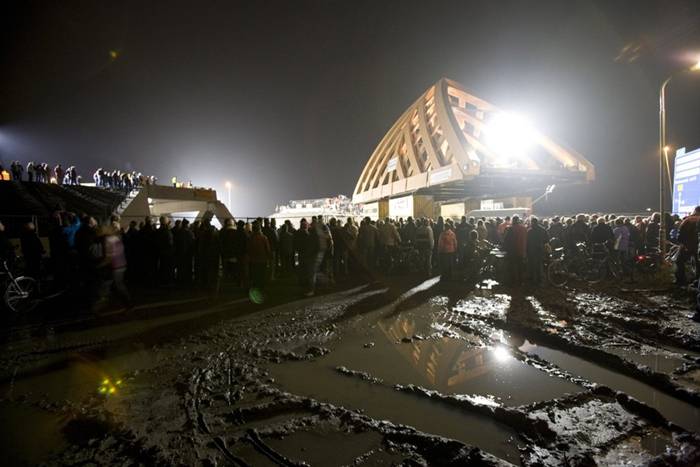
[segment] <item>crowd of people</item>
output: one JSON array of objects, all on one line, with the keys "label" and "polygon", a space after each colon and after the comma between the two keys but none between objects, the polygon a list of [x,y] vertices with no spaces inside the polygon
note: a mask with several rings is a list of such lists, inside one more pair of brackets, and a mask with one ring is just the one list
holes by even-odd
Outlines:
[{"label": "crowd of people", "polygon": [[[26,166],[19,161],[12,161],[9,168],[5,168],[0,162],[0,181],[23,181],[41,183],[54,183],[60,185],[80,185],[82,181],[82,176],[78,174],[76,167],[72,165],[65,169],[61,163],[52,168],[46,163],[27,162]],[[95,186],[109,189],[129,192],[133,189],[147,185],[156,185],[158,180],[155,176],[148,176],[134,171],[108,170],[99,167],[92,176]]]},{"label": "crowd of people", "polygon": [[[285,277],[295,277],[307,297],[314,294],[320,277],[329,282],[342,275],[364,274],[370,277],[395,272],[411,254],[423,276],[432,276],[438,269],[442,280],[480,280],[472,266],[483,251],[499,248],[505,253],[506,284],[513,287],[542,286],[544,282],[543,265],[552,248],[562,247],[567,254],[572,254],[582,245],[602,245],[624,263],[638,253],[659,249],[660,215],[628,217],[580,214],[569,218],[554,217],[541,220],[534,216],[527,217],[439,219],[362,219],[358,225],[354,218],[325,220],[319,216],[301,220],[298,229],[289,221],[278,227],[273,219],[260,218],[250,221],[226,219],[220,229],[214,227],[210,213],[195,221],[145,218],[141,222],[131,221],[125,229],[117,216],[101,226],[94,218],[58,211],[54,216],[48,237],[49,244],[48,269],[55,280],[74,283],[88,291],[92,302],[99,298],[100,283],[108,282],[125,302],[130,303],[127,284],[156,287],[193,286],[210,289],[226,286],[248,289],[263,289],[269,281]],[[685,220],[668,218],[666,223],[668,239],[681,245],[676,276],[678,284],[686,283],[684,263],[697,254],[700,208]],[[27,274],[41,280],[44,251],[33,224],[27,223],[21,237],[21,248]]]},{"label": "crowd of people", "polygon": [[46,163],[27,162],[26,167],[26,178],[25,175],[25,167],[20,161],[12,161],[8,171],[0,162],[0,180],[5,181],[24,181],[42,183],[53,183],[69,185],[77,185],[81,183],[81,178],[74,165],[64,169],[60,163],[52,168]]},{"label": "crowd of people", "polygon": [[148,176],[132,171],[131,172],[118,170],[109,171],[99,167],[93,174],[93,180],[96,186],[115,190],[128,192],[141,186],[152,185],[157,185],[157,178],[154,176]]}]

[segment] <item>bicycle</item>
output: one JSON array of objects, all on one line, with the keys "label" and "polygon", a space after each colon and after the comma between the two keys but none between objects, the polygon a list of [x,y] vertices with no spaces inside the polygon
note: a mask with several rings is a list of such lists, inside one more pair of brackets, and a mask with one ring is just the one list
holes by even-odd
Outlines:
[{"label": "bicycle", "polygon": [[500,247],[489,242],[485,241],[478,249],[474,267],[480,280],[487,279],[501,281],[503,278],[504,272],[505,252]]},{"label": "bicycle", "polygon": [[397,251],[394,258],[394,264],[404,272],[409,273],[419,273],[423,268],[425,263],[423,253],[410,244],[400,246]]},{"label": "bicycle", "polygon": [[648,248],[646,251],[635,256],[634,261],[634,265],[635,271],[645,275],[654,275],[660,268],[662,261],[660,250],[657,248]]},{"label": "bicycle", "polygon": [[[663,262],[670,264],[676,264],[677,260],[682,248],[685,248],[680,244],[670,244],[669,249],[663,259]],[[690,255],[690,258],[686,261],[685,265],[686,271],[686,277],[697,277],[698,271],[698,260],[696,255]],[[663,263],[660,260],[659,263]]]},{"label": "bicycle", "polygon": [[600,243],[593,243],[591,256],[598,268],[598,277],[590,282],[592,284],[598,283],[608,277],[615,279],[620,279],[623,274],[623,266],[619,257],[611,253],[606,244]]},{"label": "bicycle", "polygon": [[556,287],[562,287],[567,284],[570,280],[582,280],[590,284],[596,283],[600,281],[600,271],[599,266],[595,259],[591,258],[584,243],[578,243],[573,254],[569,253],[564,253],[564,248],[560,247],[553,250],[552,257],[547,268],[547,278],[550,283]]},{"label": "bicycle", "polygon": [[38,288],[36,281],[32,278],[27,276],[21,276],[15,277],[5,261],[2,262],[3,269],[0,273],[4,278],[4,283],[3,302],[8,309],[13,312],[20,313],[28,311],[32,309],[36,302],[35,298]]}]

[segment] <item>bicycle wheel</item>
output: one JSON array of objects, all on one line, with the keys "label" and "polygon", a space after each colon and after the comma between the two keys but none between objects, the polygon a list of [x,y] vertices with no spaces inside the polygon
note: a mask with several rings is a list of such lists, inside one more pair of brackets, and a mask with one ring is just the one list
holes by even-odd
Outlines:
[{"label": "bicycle wheel", "polygon": [[488,257],[484,261],[480,268],[479,274],[481,279],[487,279],[496,280],[496,266],[492,258]]},{"label": "bicycle wheel", "polygon": [[605,278],[607,270],[605,260],[597,260],[589,258],[581,263],[579,271],[579,276],[585,281],[590,284],[596,284],[601,282]]},{"label": "bicycle wheel", "polygon": [[616,259],[610,259],[608,262],[608,267],[611,275],[613,279],[618,279],[622,278],[623,274],[623,268],[621,262]]},{"label": "bicycle wheel", "polygon": [[37,290],[36,282],[32,277],[21,276],[12,281],[9,282],[4,295],[4,301],[6,305],[11,311],[18,312],[25,312],[31,309],[35,302],[36,288]]},{"label": "bicycle wheel", "polygon": [[568,272],[567,268],[562,260],[553,260],[549,265],[547,269],[547,278],[551,284],[557,287],[561,287],[565,285],[568,280]]}]

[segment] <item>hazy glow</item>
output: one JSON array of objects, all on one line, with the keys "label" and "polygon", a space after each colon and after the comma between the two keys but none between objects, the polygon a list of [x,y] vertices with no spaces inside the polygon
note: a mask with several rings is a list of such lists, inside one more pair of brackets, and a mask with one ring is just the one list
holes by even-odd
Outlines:
[{"label": "hazy glow", "polygon": [[497,155],[496,165],[501,166],[507,166],[526,156],[532,148],[535,142],[537,133],[529,120],[519,115],[505,112],[501,112],[494,115],[487,124],[484,129],[485,139],[486,145]]},{"label": "hazy glow", "polygon": [[696,71],[700,70],[700,60],[699,60],[692,66],[691,66],[690,70],[692,71]]}]

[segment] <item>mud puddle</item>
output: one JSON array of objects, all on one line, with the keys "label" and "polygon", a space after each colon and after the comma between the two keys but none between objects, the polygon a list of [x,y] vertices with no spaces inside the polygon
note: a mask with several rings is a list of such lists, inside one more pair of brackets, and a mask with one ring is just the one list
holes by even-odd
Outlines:
[{"label": "mud puddle", "polygon": [[519,460],[515,432],[485,417],[458,411],[439,403],[396,391],[390,387],[373,384],[358,378],[354,378],[338,373],[333,367],[317,362],[290,362],[285,364],[271,365],[267,369],[275,379],[275,383],[289,392],[358,411],[372,418],[411,426],[420,431],[442,436],[480,447],[493,455],[517,464]]},{"label": "mud puddle", "polygon": [[623,440],[614,447],[604,454],[594,457],[595,462],[600,466],[641,465],[651,462],[653,458],[675,447],[673,440],[668,434],[660,432],[656,430],[650,430],[642,434],[631,436]]},{"label": "mud puddle", "polygon": [[700,432],[700,409],[663,393],[639,381],[629,377],[612,371],[578,357],[544,346],[525,341],[518,349],[524,352],[536,355],[543,359],[548,361],[571,373],[582,377],[594,382],[625,393],[641,401],[658,410],[665,418],[688,430]]},{"label": "mud puddle", "polygon": [[666,353],[662,353],[652,350],[653,351],[645,350],[635,351],[619,348],[611,348],[609,347],[605,350],[612,354],[617,355],[625,359],[647,367],[655,373],[660,373],[671,374],[677,369],[683,366],[685,362],[682,356]]},{"label": "mud puddle", "polygon": [[100,389],[105,380],[116,381],[135,371],[139,371],[153,367],[158,363],[157,354],[151,350],[142,347],[136,350],[130,349],[126,351],[122,349],[107,353],[101,352],[92,354],[88,353],[77,354],[70,360],[62,361],[59,365],[38,371],[26,370],[13,378],[8,382],[0,386],[0,394],[3,398],[12,399],[19,395],[30,401],[38,401],[43,400],[79,402],[88,396],[100,394]]},{"label": "mud puddle", "polygon": [[[0,434],[4,447],[3,452],[8,452],[10,462],[6,465],[34,465],[44,461],[70,444],[71,440],[66,438],[66,423],[75,416],[75,408],[93,397],[100,399],[115,399],[128,384],[127,375],[155,366],[157,361],[153,352],[142,349],[135,351],[105,355],[81,354],[50,369],[25,373],[0,386],[0,415],[2,419]],[[51,410],[37,409],[43,405]]]},{"label": "mud puddle", "polygon": [[372,454],[382,446],[382,435],[375,432],[351,433],[340,431],[319,430],[298,431],[280,439],[269,439],[265,441],[267,445],[284,456],[291,459],[302,459],[310,465],[354,465],[356,458],[362,458],[368,454]]}]

